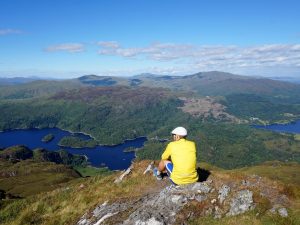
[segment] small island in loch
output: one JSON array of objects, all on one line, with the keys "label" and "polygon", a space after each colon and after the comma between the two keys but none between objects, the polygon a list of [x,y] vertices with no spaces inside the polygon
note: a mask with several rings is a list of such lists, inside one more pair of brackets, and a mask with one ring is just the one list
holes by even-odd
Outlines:
[{"label": "small island in loch", "polygon": [[42,138],[42,141],[46,143],[50,142],[55,138],[54,134],[50,133],[46,135]]},{"label": "small island in loch", "polygon": [[83,140],[82,138],[74,136],[65,136],[59,141],[58,145],[62,147],[82,148],[94,148],[98,145],[97,141],[93,139]]}]

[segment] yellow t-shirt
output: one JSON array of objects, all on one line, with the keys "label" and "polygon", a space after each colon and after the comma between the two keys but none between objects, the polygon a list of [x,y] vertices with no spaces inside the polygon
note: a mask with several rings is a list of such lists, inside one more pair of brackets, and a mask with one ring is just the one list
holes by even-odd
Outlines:
[{"label": "yellow t-shirt", "polygon": [[171,176],[172,181],[176,183],[177,184],[187,184],[197,182],[198,178],[198,175],[196,169],[196,147],[194,142],[183,139],[180,139],[180,140],[169,143],[166,149],[162,155],[162,160],[166,160],[171,159],[171,160],[173,164],[173,170]]}]

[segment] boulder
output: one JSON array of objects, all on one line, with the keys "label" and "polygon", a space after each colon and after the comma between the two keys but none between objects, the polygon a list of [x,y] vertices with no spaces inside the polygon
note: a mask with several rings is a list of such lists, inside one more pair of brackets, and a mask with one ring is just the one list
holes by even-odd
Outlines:
[{"label": "boulder", "polygon": [[252,191],[246,190],[242,190],[238,192],[234,198],[232,198],[230,206],[231,206],[230,210],[227,214],[227,216],[233,216],[244,213],[249,210],[254,209],[255,206],[253,202],[253,195]]}]

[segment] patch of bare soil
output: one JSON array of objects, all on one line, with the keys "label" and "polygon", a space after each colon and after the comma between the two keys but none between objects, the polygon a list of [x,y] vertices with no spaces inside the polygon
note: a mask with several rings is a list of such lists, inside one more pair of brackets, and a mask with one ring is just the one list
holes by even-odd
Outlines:
[{"label": "patch of bare soil", "polygon": [[182,111],[190,114],[195,117],[209,118],[213,118],[219,120],[235,122],[240,123],[240,119],[236,118],[236,117],[225,112],[226,108],[225,106],[219,103],[212,97],[206,96],[208,97],[202,98],[192,98],[180,97],[179,99],[183,101],[184,102],[184,106],[183,107],[179,107]]}]

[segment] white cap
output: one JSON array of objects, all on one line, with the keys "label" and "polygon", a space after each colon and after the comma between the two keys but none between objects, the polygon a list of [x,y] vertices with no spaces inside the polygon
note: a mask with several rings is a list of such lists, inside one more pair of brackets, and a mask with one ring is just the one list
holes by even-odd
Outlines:
[{"label": "white cap", "polygon": [[178,127],[174,129],[171,133],[176,135],[183,136],[187,136],[187,130],[183,127]]}]

